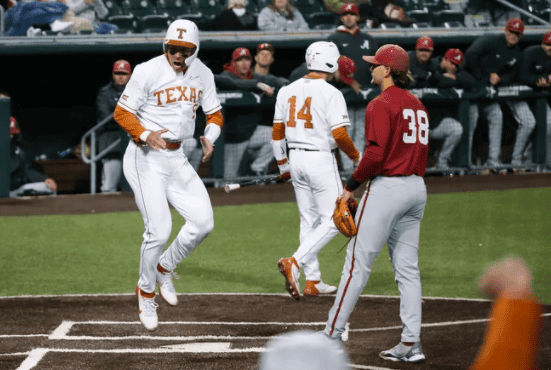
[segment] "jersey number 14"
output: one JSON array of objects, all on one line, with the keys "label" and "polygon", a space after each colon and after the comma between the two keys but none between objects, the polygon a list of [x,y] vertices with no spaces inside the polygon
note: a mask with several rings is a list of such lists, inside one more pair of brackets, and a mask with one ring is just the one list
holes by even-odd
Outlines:
[{"label": "jersey number 14", "polygon": [[[300,110],[296,113],[296,96],[292,96],[287,100],[290,105],[289,110],[289,117],[287,121],[287,127],[296,127],[297,123],[296,119],[300,119],[305,121],[304,126],[307,129],[313,129],[312,116],[310,112],[312,97],[307,97],[303,105]],[[295,114],[297,115],[295,119]]]},{"label": "jersey number 14", "polygon": [[409,144],[415,144],[418,138],[420,143],[424,145],[428,145],[429,139],[429,126],[428,117],[425,111],[421,110],[417,110],[416,112],[411,109],[403,109],[403,118],[409,122],[409,131],[403,134],[403,142]]}]

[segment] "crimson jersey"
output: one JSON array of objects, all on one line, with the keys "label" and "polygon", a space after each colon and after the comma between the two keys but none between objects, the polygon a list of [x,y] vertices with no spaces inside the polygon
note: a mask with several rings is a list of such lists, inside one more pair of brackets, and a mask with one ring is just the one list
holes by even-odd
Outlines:
[{"label": "crimson jersey", "polygon": [[353,176],[361,183],[368,178],[379,175],[389,176],[404,175],[408,176],[414,174],[422,177],[425,173],[428,155],[429,129],[429,118],[427,110],[420,100],[408,91],[392,85],[370,102],[366,108],[365,121],[365,126],[367,150],[371,145],[377,145],[384,153],[382,162],[375,166],[367,159],[362,161]]}]

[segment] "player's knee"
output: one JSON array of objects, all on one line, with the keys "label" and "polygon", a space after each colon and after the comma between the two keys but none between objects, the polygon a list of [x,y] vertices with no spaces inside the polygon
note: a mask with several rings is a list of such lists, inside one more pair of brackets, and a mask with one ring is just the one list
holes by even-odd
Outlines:
[{"label": "player's knee", "polygon": [[158,245],[162,245],[166,244],[170,236],[171,232],[171,225],[167,225],[169,226],[158,224],[160,225],[155,225],[148,228],[148,232],[145,233],[145,237],[150,243]]},{"label": "player's knee", "polygon": [[206,217],[196,222],[197,233],[200,239],[201,238],[202,239],[206,237],[213,230],[214,226],[214,221],[213,217]]}]

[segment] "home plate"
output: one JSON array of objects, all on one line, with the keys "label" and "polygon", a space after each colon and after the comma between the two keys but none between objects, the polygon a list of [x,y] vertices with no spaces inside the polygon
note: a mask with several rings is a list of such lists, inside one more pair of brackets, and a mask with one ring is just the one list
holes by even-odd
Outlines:
[{"label": "home plate", "polygon": [[161,346],[161,348],[166,348],[180,351],[200,353],[205,352],[226,352],[230,351],[231,343],[229,342],[199,342],[197,343],[190,343],[180,344]]}]

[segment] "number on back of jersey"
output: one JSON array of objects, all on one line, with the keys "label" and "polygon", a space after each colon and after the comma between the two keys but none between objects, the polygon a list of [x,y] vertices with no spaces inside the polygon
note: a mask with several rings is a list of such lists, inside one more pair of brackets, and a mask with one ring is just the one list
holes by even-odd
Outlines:
[{"label": "number on back of jersey", "polygon": [[421,110],[414,111],[413,109],[403,109],[403,118],[407,120],[409,124],[409,131],[403,134],[403,142],[409,144],[415,144],[418,138],[420,143],[424,145],[428,145],[429,139],[429,128],[428,117],[425,111]]}]

